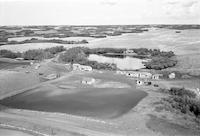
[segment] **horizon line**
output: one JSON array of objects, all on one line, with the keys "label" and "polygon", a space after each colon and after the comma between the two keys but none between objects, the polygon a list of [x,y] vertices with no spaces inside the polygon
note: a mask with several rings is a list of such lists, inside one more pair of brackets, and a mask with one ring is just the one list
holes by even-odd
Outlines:
[{"label": "horizon line", "polygon": [[191,23],[187,23],[189,24],[183,23],[179,23],[175,24],[171,23],[165,23],[167,24],[163,23],[154,24],[148,23],[150,24],[94,24],[96,25],[92,24],[65,24],[67,25],[61,24],[54,24],[56,25],[52,24],[40,24],[36,25],[36,24],[31,25],[33,24],[27,25],[20,24],[18,25],[0,25],[0,27],[7,26],[124,26],[139,25],[200,25],[200,24],[194,23],[195,24]]}]

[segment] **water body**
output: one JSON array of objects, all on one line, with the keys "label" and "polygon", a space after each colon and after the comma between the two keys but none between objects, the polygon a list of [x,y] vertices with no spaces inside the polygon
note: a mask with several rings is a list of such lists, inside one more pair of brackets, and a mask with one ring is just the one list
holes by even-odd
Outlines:
[{"label": "water body", "polygon": [[120,58],[118,57],[107,57],[99,55],[92,54],[90,55],[89,55],[88,59],[92,61],[96,61],[102,63],[112,63],[117,65],[117,69],[118,68],[122,70],[134,70],[138,69],[145,68],[144,64],[142,64],[142,60],[137,58],[129,57]]},{"label": "water body", "polygon": [[[56,95],[55,90],[51,89],[45,90],[32,90],[1,100],[0,103],[6,106],[15,108],[24,109],[34,110],[38,111],[57,112],[71,114],[76,115],[93,117],[98,118],[114,118],[118,117],[131,110],[135,106],[136,106],[139,101],[147,95],[145,92],[137,90],[132,88],[122,89],[117,88],[113,89],[108,88],[76,88],[76,91],[80,89],[80,91],[73,93],[61,93]],[[51,94],[53,90],[54,95]]]}]

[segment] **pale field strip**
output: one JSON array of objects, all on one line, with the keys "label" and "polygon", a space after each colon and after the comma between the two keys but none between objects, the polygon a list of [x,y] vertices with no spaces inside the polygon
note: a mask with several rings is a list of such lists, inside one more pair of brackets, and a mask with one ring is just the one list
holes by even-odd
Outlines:
[{"label": "pale field strip", "polygon": [[[117,125],[113,123],[106,120],[107,121],[92,118],[88,117],[81,116],[70,114],[61,113],[53,112],[50,113],[41,111],[36,111],[21,109],[14,109],[19,112],[19,113],[23,111],[27,113],[37,114],[44,115],[48,115],[48,117],[52,117],[61,116],[67,119],[77,119],[85,121],[95,122],[97,123],[106,124],[114,126],[114,125],[117,126]],[[53,120],[51,119],[50,119],[48,120]]]},{"label": "pale field strip", "polygon": [[52,135],[45,134],[38,131],[32,130],[33,129],[28,129],[23,127],[13,126],[15,125],[4,124],[0,123],[0,126],[3,127],[10,129],[13,129],[17,131],[21,131],[30,132],[30,133],[39,135],[44,136],[50,136]]}]

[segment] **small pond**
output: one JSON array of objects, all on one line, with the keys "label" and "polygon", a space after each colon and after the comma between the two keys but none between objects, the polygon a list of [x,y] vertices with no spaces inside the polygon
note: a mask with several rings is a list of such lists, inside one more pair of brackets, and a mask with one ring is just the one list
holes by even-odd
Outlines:
[{"label": "small pond", "polygon": [[88,59],[92,61],[96,61],[102,63],[111,63],[116,64],[117,68],[121,69],[122,70],[134,70],[138,69],[145,68],[144,64],[142,63],[142,59],[141,59],[130,57],[126,56],[128,57],[110,57],[99,55],[94,54],[90,54],[88,58]]}]

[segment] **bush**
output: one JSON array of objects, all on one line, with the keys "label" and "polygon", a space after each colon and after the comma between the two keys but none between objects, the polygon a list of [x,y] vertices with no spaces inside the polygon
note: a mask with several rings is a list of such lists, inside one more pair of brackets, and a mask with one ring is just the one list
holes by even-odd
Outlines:
[{"label": "bush", "polygon": [[57,54],[57,53],[67,50],[63,47],[65,46],[55,46],[57,47],[48,48],[43,51],[51,52],[49,53],[53,54]]},{"label": "bush", "polygon": [[182,88],[180,88],[172,87],[172,88],[168,90],[169,94],[178,96],[182,97],[183,96],[187,96],[193,98],[197,97],[196,96],[196,94],[192,91]]},{"label": "bush", "polygon": [[147,69],[153,69],[158,70],[165,69],[166,68],[175,66],[177,63],[177,61],[167,57],[153,57],[151,61],[149,62],[145,62],[144,64]]},{"label": "bush", "polygon": [[29,50],[23,53],[23,55],[24,59],[29,60],[39,60],[48,59],[54,57],[52,56],[54,55],[49,52],[45,51],[41,49],[37,49],[39,50]]},{"label": "bush", "polygon": [[176,109],[181,111],[181,112],[185,114],[188,113],[186,114],[191,114],[191,113],[195,116],[199,118],[200,116],[200,101],[195,99],[190,98],[192,97],[185,96],[181,97],[175,96],[173,98],[173,102],[171,103],[172,107]]},{"label": "bush", "polygon": [[23,55],[24,59],[29,60],[39,60],[48,59],[54,57],[54,55],[65,50],[66,49],[62,46],[58,46],[54,47],[45,49],[39,49],[29,50],[23,53]]},{"label": "bush", "polygon": [[171,107],[185,114],[191,114],[198,118],[199,120],[200,118],[200,103],[199,99],[196,99],[196,94],[193,92],[189,90],[182,88],[172,88],[166,91],[168,91],[168,92],[171,96],[165,99],[164,100],[171,104]]},{"label": "bush", "polygon": [[8,42],[8,38],[4,37],[0,37],[0,42]]},{"label": "bush", "polygon": [[74,47],[76,48],[71,48],[69,49],[64,53],[60,55],[60,60],[64,61],[62,62],[74,63],[78,63],[86,60],[86,55],[83,51],[81,47]]},{"label": "bush", "polygon": [[94,54],[99,54],[114,53],[122,53],[127,49],[123,48],[96,48],[92,49],[86,48],[84,49],[85,53]]},{"label": "bush", "polygon": [[98,69],[98,70],[102,69],[107,70],[116,70],[117,68],[118,67],[114,64],[106,63],[99,63],[96,61],[83,61],[81,62],[80,63],[80,64],[85,65],[91,66],[93,69]]},{"label": "bush", "polygon": [[18,52],[18,53],[13,52],[8,50],[0,50],[0,57],[10,58],[14,59],[15,58],[21,57],[22,55],[22,54]]},{"label": "bush", "polygon": [[151,55],[153,57],[157,56],[162,57],[166,57],[171,58],[169,57],[175,56],[174,52],[170,51],[168,52],[158,50],[160,49],[155,49],[151,50],[153,49],[141,48],[137,48],[139,49],[131,49],[138,55]]}]

